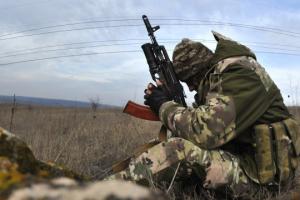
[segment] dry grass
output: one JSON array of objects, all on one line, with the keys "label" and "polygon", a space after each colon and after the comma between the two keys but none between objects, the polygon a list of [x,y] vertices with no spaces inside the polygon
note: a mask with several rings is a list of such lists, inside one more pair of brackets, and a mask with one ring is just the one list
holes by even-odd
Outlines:
[{"label": "dry grass", "polygon": [[[160,123],[141,120],[134,118],[122,113],[122,109],[98,109],[95,114],[91,109],[83,108],[59,108],[28,106],[18,106],[14,114],[12,131],[30,145],[37,158],[46,161],[53,161],[61,165],[65,166],[85,175],[93,177],[97,177],[103,173],[103,171],[116,161],[131,155],[135,147],[157,136],[160,127]],[[11,105],[0,104],[0,126],[9,130],[11,115]],[[213,194],[208,193],[196,194],[193,190],[188,193],[184,194],[184,199],[209,199],[215,199]],[[291,111],[300,118],[300,111],[295,107]],[[175,193],[171,191],[170,198],[175,200]],[[277,199],[286,199],[280,197]]]},{"label": "dry grass", "polygon": [[300,107],[298,106],[291,106],[293,107],[289,107],[289,109],[290,113],[294,115],[297,120],[300,121]]},{"label": "dry grass", "polygon": [[[14,115],[12,132],[20,137],[30,145],[37,158],[46,161],[54,161],[62,165],[70,168],[80,173],[90,176],[95,176],[99,174],[117,160],[124,158],[132,153],[135,147],[155,137],[158,132],[160,127],[160,123],[134,119],[134,118],[122,113],[121,109],[106,109],[96,111],[96,118],[94,118],[95,113],[89,109],[81,108],[52,108],[40,107],[18,106]],[[3,128],[9,129],[11,112],[11,106],[5,105],[0,105],[0,123]]]}]

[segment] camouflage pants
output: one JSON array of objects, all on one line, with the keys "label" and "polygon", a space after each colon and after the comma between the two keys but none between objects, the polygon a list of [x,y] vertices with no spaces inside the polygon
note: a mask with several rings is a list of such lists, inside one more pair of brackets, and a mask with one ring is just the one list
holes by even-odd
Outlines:
[{"label": "camouflage pants", "polygon": [[[179,138],[171,138],[166,142],[162,142],[152,147],[145,152],[131,160],[128,168],[122,171],[107,177],[106,180],[117,179],[123,179],[138,182],[145,180],[151,182],[158,177],[163,176],[167,170],[175,166],[176,170],[173,170],[172,176],[189,176],[193,171],[202,181],[203,187],[209,189],[215,189],[227,187],[237,196],[241,196],[249,191],[251,186],[251,182],[240,167],[238,159],[232,155],[221,150],[212,150],[210,151],[201,149],[189,141]],[[186,173],[182,173],[183,170]]]}]

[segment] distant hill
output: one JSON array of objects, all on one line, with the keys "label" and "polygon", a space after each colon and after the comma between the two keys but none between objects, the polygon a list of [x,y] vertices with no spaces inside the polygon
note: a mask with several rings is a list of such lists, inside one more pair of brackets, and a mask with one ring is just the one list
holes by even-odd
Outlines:
[{"label": "distant hill", "polygon": [[[56,99],[40,98],[34,97],[16,96],[16,102],[17,104],[28,105],[33,105],[50,106],[69,107],[91,107],[91,105],[89,102],[79,101],[66,100]],[[0,95],[0,104],[5,103],[13,103],[13,96],[10,96]],[[103,104],[99,104],[99,108],[112,108],[117,106],[115,106]]]}]

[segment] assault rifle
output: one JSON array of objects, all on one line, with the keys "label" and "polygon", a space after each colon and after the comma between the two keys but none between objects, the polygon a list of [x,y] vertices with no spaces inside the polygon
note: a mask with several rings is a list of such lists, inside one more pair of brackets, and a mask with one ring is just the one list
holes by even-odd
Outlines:
[{"label": "assault rifle", "polygon": [[[176,76],[173,67],[173,65],[170,59],[164,46],[158,44],[154,35],[154,32],[161,28],[158,26],[152,27],[146,15],[143,15],[142,18],[146,27],[149,36],[152,43],[146,43],[141,46],[145,55],[147,62],[149,66],[149,70],[153,81],[159,80],[162,84],[163,90],[176,102],[186,107],[185,96],[183,88]],[[123,111],[125,113],[129,114],[138,118],[155,121],[158,121],[159,119],[157,115],[153,113],[149,107],[137,104],[129,100]]]},{"label": "assault rifle", "polygon": [[[158,44],[154,35],[154,32],[161,28],[158,26],[152,27],[146,15],[143,15],[142,17],[152,43],[146,43],[141,46],[145,55],[147,62],[149,66],[149,70],[153,81],[159,80],[162,84],[163,90],[176,102],[186,107],[185,96],[183,88],[176,76],[174,71],[172,62],[170,60],[165,47]],[[162,141],[166,140],[166,134],[167,130],[165,126],[162,126],[160,130],[158,140],[154,140],[142,145],[135,150],[133,155],[121,161],[116,163],[111,167],[107,169],[105,173],[101,175],[100,179],[104,178],[110,175],[121,171],[125,169],[129,166],[130,161],[132,157],[136,157],[150,148],[156,145]],[[125,113],[129,114],[138,118],[155,121],[160,121],[157,115],[151,111],[150,107],[137,104],[129,100],[123,111]]]}]

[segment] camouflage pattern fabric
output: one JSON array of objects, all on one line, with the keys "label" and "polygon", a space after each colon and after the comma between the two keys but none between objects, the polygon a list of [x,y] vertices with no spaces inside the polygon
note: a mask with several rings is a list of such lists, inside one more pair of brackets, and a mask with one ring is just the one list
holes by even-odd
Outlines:
[{"label": "camouflage pattern fabric", "polygon": [[[253,137],[253,126],[256,124],[270,124],[274,122],[280,122],[292,117],[284,104],[280,91],[262,66],[256,61],[256,57],[249,48],[219,34],[214,33],[218,43],[209,68],[206,72],[199,85],[196,97],[197,103],[194,108],[188,107],[184,107],[172,101],[166,102],[160,107],[159,116],[162,122],[172,133],[176,137],[181,137],[192,142],[196,145],[203,149],[214,150],[217,148],[224,150],[236,156],[241,160],[240,165],[251,180],[257,183],[260,183],[257,176],[257,164],[255,160],[255,141]],[[183,55],[189,53],[182,50]],[[180,50],[177,54],[180,54]]]},{"label": "camouflage pattern fabric", "polygon": [[[105,180],[110,180],[121,179],[128,180],[144,184],[155,184],[157,180],[171,180],[172,176],[181,176],[180,172],[177,174],[174,170],[170,172],[171,167],[179,163],[183,163],[183,167],[189,166],[189,169],[182,169],[178,171],[186,171],[193,170],[199,177],[203,179],[203,187],[209,189],[216,189],[228,187],[235,196],[242,196],[247,194],[251,188],[251,184],[247,177],[244,173],[239,164],[239,160],[234,156],[227,152],[220,150],[214,150],[210,151],[204,150],[198,147],[191,142],[180,138],[172,138],[167,141],[159,144],[151,148],[147,151],[136,157],[131,159],[130,163],[128,168],[120,172],[107,177]],[[182,178],[183,179],[187,177],[175,177],[178,179]],[[203,170],[204,172],[204,178],[203,175]]]},{"label": "camouflage pattern fabric", "polygon": [[173,63],[175,72],[178,78],[182,81],[184,81],[188,79],[196,74],[203,74],[200,76],[204,76],[204,74],[209,65],[210,60],[213,56],[213,55],[212,51],[202,44],[203,43],[193,41],[188,39],[184,39],[179,43],[177,44],[174,50],[173,55]]},{"label": "camouflage pattern fabric", "polygon": [[269,75],[261,65],[254,59],[250,57],[248,57],[248,61],[249,60],[251,64],[250,66],[260,78],[261,80],[261,81],[265,87],[266,91],[268,91],[274,83],[272,79],[271,79]]},{"label": "camouflage pattern fabric", "polygon": [[274,83],[272,79],[271,79],[269,75],[266,71],[254,58],[246,56],[235,56],[237,57],[233,57],[227,58],[223,60],[216,64],[214,73],[218,74],[223,72],[229,65],[234,65],[232,64],[237,63],[254,71],[260,78],[267,92],[269,90],[272,85],[274,85]]},{"label": "camouflage pattern fabric", "polygon": [[235,121],[236,115],[235,110],[234,103],[231,97],[218,94],[219,93],[209,93],[208,95],[207,104],[199,107],[195,109],[182,107],[178,104],[172,101],[167,102],[162,105],[160,109],[160,118],[163,123],[171,130],[174,135],[184,138],[192,142],[202,148],[207,149],[212,149],[221,146],[231,140],[236,135],[235,130]]}]

